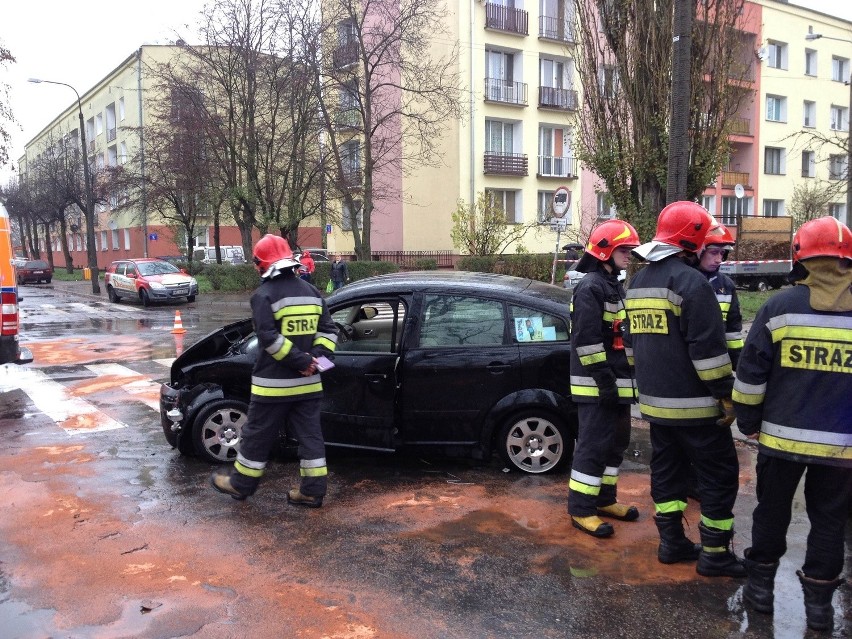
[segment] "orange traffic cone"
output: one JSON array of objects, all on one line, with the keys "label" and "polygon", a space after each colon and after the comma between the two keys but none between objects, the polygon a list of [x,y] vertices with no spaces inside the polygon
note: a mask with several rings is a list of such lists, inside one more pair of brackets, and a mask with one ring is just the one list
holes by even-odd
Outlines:
[{"label": "orange traffic cone", "polygon": [[186,329],[183,328],[181,316],[179,309],[178,311],[177,309],[174,321],[174,326],[170,333],[177,334],[181,334],[186,332]]}]

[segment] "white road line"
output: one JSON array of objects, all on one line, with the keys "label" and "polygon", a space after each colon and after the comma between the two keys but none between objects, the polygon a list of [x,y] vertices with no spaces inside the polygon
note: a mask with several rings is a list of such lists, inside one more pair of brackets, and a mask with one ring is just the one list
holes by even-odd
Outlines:
[{"label": "white road line", "polygon": [[71,395],[66,387],[50,378],[38,369],[23,367],[15,367],[13,372],[8,368],[15,365],[4,365],[0,371],[0,393],[20,388],[27,394],[38,409],[52,419],[69,434],[76,434],[111,430],[128,427],[125,423],[115,420],[84,399]]},{"label": "white road line", "polygon": [[150,360],[170,369],[176,358],[162,358],[160,359],[155,359]]},{"label": "white road line", "polygon": [[138,400],[159,412],[159,394],[161,384],[154,382],[149,378],[122,365],[114,363],[92,364],[84,367],[99,376],[109,375],[122,378],[126,378],[130,381],[120,387],[133,396]]}]

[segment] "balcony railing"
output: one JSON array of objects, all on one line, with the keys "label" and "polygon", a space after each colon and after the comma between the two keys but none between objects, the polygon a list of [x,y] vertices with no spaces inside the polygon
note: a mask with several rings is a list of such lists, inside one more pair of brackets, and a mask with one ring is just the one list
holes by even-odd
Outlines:
[{"label": "balcony railing", "polygon": [[577,171],[578,167],[576,158],[568,156],[561,157],[551,156],[538,156],[538,171],[537,175],[540,177],[549,177],[576,178],[578,174]]},{"label": "balcony railing", "polygon": [[740,184],[746,187],[750,187],[750,173],[741,172],[723,171],[722,174],[722,186],[730,188]]},{"label": "balcony railing", "polygon": [[108,128],[107,131],[107,142],[110,142],[116,139],[116,128],[114,127],[112,128]]},{"label": "balcony railing", "polygon": [[485,152],[484,157],[484,173],[488,174],[509,175],[524,176],[528,175],[528,159],[526,154],[503,153],[493,152]]},{"label": "balcony railing", "polygon": [[335,49],[332,54],[332,61],[335,69],[339,69],[347,67],[353,64],[357,61],[358,53],[358,47],[357,42],[352,42],[340,46]]},{"label": "balcony railing", "polygon": [[539,86],[539,106],[541,107],[572,111],[578,110],[578,94],[576,90],[551,87]]},{"label": "balcony railing", "polygon": [[563,17],[543,16],[539,16],[539,37],[544,39],[555,40],[563,42],[576,42],[573,25],[566,22]]},{"label": "balcony railing", "polygon": [[485,100],[490,101],[527,106],[527,84],[519,82],[509,82],[505,80],[497,78],[485,78]]},{"label": "balcony railing", "polygon": [[336,113],[335,118],[335,124],[337,128],[342,129],[353,128],[357,129],[361,127],[361,119],[359,111],[355,108],[351,109],[342,110]]},{"label": "balcony railing", "polygon": [[751,122],[749,119],[741,118],[733,118],[729,120],[730,128],[730,134],[737,135],[751,135]]},{"label": "balcony railing", "polygon": [[486,4],[486,28],[499,30],[522,35],[528,35],[528,12],[521,9],[512,8],[497,4],[491,3]]}]

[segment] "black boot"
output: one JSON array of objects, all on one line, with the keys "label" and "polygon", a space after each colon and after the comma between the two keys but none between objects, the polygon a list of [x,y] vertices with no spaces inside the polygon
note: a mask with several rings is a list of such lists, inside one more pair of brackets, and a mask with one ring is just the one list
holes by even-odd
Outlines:
[{"label": "black boot", "polygon": [[808,628],[814,630],[831,630],[833,626],[834,609],[831,603],[834,592],[843,580],[839,578],[831,581],[813,579],[808,577],[801,571],[796,571],[803,588],[807,623]]},{"label": "black boot", "polygon": [[743,600],[757,611],[766,614],[772,614],[774,610],[774,579],[780,562],[768,563],[759,563],[748,558],[751,548],[745,550],[743,562],[748,576],[748,580],[743,590]]},{"label": "black boot", "polygon": [[699,556],[696,570],[700,575],[711,577],[715,576],[746,577],[746,571],[741,559],[735,556],[730,549],[730,545],[734,530],[722,530],[708,527],[699,521],[699,527],[702,549]]},{"label": "black boot", "polygon": [[695,544],[686,537],[683,529],[681,512],[664,515],[655,515],[654,519],[657,526],[660,538],[660,543],[658,549],[658,561],[664,564],[671,564],[683,561],[693,561],[698,559],[701,548],[700,544]]}]

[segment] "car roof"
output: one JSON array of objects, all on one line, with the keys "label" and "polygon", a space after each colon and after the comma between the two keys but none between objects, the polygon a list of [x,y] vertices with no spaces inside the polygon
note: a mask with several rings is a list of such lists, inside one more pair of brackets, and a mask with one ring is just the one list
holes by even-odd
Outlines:
[{"label": "car roof", "polygon": [[524,278],[498,274],[460,271],[419,271],[417,272],[403,272],[376,276],[357,281],[337,290],[329,296],[329,303],[339,303],[351,298],[367,295],[396,294],[415,291],[428,292],[438,291],[447,293],[484,295],[488,297],[507,298],[528,298],[532,298],[546,303],[565,306],[565,313],[572,295],[560,287]]}]

